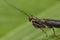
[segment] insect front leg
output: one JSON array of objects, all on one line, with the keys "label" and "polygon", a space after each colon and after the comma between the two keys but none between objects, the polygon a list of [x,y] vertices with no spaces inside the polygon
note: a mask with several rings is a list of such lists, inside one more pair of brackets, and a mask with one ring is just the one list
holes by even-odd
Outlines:
[{"label": "insect front leg", "polygon": [[41,24],[35,23],[37,22],[32,21],[32,23],[35,28],[40,28],[45,34],[47,38],[48,36],[44,30],[42,29],[46,27],[45,26]]}]

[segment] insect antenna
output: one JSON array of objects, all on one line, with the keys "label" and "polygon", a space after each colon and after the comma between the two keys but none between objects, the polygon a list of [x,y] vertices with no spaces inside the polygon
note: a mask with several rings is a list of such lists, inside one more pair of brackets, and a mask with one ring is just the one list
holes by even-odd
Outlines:
[{"label": "insect antenna", "polygon": [[19,9],[6,1],[7,0],[4,0],[8,5],[14,8],[20,12],[22,12],[24,15],[29,16],[28,14],[20,9]]}]

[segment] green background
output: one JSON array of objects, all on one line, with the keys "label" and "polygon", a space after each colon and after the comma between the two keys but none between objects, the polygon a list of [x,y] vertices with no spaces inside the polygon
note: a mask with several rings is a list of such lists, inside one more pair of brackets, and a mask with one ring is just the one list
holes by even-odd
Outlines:
[{"label": "green background", "polygon": [[[28,17],[26,16],[22,13],[18,11],[14,8],[8,5],[4,0],[0,0],[0,40],[54,40],[57,38],[53,36],[53,34],[52,29],[46,28],[44,29],[49,36],[50,37],[46,37],[46,35],[39,29],[33,28],[35,27],[31,24],[33,23],[30,23]],[[34,15],[36,17],[41,18],[54,19],[60,20],[60,0],[7,0],[9,3],[15,6],[20,9],[21,9],[27,13],[30,14]],[[55,27],[56,34],[59,35],[60,35],[60,31],[59,33],[60,29],[56,29]]]}]

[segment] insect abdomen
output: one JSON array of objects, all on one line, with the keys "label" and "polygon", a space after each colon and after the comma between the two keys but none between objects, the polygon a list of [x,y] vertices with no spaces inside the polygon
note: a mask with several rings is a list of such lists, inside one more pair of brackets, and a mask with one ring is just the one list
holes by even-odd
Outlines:
[{"label": "insect abdomen", "polygon": [[52,27],[53,26],[57,28],[60,28],[60,21],[58,20],[46,20],[45,23],[47,26]]}]

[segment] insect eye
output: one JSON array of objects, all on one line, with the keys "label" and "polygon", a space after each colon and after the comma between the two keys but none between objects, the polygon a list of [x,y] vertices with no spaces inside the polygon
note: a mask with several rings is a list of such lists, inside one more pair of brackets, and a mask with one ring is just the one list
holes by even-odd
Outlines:
[{"label": "insect eye", "polygon": [[32,18],[30,16],[29,19],[30,23],[32,20]]},{"label": "insect eye", "polygon": [[29,17],[29,21],[31,22],[33,18],[33,16],[31,14]]},{"label": "insect eye", "polygon": [[29,18],[30,23],[32,19],[29,17]]}]

